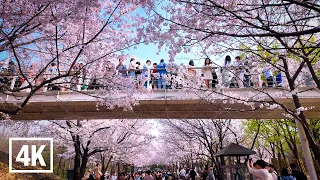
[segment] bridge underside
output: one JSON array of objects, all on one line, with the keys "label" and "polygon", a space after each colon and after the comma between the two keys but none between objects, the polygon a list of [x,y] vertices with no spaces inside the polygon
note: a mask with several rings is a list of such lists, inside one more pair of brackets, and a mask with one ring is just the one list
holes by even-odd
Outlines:
[{"label": "bridge underside", "polygon": [[[17,115],[10,116],[14,120],[53,120],[76,119],[168,119],[180,118],[189,119],[277,119],[286,118],[283,114],[285,110],[279,109],[272,110],[258,108],[253,111],[251,107],[238,103],[230,104],[226,104],[221,101],[217,100],[213,104],[203,100],[172,100],[168,101],[164,100],[142,100],[138,106],[134,106],[132,111],[123,111],[121,108],[110,110],[104,107],[99,107],[99,110],[97,110],[95,101],[84,101],[62,102],[31,102]],[[314,108],[305,112],[306,116],[311,119],[320,117],[320,99],[316,98],[305,98],[301,100],[303,106],[308,107],[314,106]],[[291,99],[280,99],[280,101],[290,109],[295,109]],[[13,108],[14,104],[10,103],[0,104],[4,108]]]}]

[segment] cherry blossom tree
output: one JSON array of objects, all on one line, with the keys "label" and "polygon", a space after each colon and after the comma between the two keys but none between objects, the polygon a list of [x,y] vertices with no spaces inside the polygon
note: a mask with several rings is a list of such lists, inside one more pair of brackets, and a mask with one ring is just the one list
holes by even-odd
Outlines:
[{"label": "cherry blossom tree", "polygon": [[108,167],[112,161],[117,161],[118,163],[123,162],[131,164],[139,164],[137,163],[146,157],[140,158],[141,154],[147,153],[146,152],[147,147],[149,147],[151,142],[154,137],[149,133],[148,129],[150,128],[149,124],[147,120],[132,120],[134,121],[129,123],[128,128],[117,128],[116,131],[111,132],[112,134],[108,136],[109,140],[108,141],[115,144],[111,148],[107,150],[102,152],[98,155],[102,164],[101,171],[103,174],[107,171]]},{"label": "cherry blossom tree", "polygon": [[[306,107],[302,106],[299,95],[303,90],[299,90],[300,84],[305,84],[311,73],[313,83],[319,88],[317,72],[319,71],[318,63],[319,57],[319,1],[259,1],[217,1],[207,0],[203,1],[191,0],[174,0],[167,2],[158,2],[162,8],[154,6],[148,6],[148,11],[151,17],[149,25],[140,29],[147,32],[150,29],[159,29],[151,36],[141,35],[141,38],[152,38],[159,37],[166,40],[159,43],[160,47],[167,46],[172,56],[180,52],[190,52],[192,47],[199,47],[204,57],[208,57],[212,54],[221,53],[227,53],[231,51],[245,54],[246,59],[251,63],[255,62],[255,68],[262,69],[266,64],[284,74],[284,78],[287,82],[287,87],[278,92],[285,94],[291,93],[295,108],[290,108],[270,97],[271,101],[267,102],[239,98],[232,95],[222,93],[218,91],[210,92],[216,96],[223,96],[236,101],[242,99],[243,103],[248,104],[260,102],[263,107],[271,105],[280,107],[296,121],[297,126],[309,172],[311,178],[316,180],[316,175],[311,155],[308,147],[310,146],[317,161],[319,162],[320,145],[314,140],[314,136],[306,119],[305,113]],[[257,93],[265,93],[268,97],[268,92],[257,88]],[[279,54],[284,56],[279,58]]]},{"label": "cherry blossom tree", "polygon": [[[305,112],[309,107],[303,107],[298,95],[314,88],[319,89],[320,85],[317,74],[319,70],[319,0],[305,1],[288,0],[284,1],[244,1],[183,0],[155,1],[136,0],[128,1],[75,1],[71,2],[63,1],[31,1],[27,7],[22,1],[15,1],[11,3],[4,1],[1,19],[0,51],[6,51],[14,60],[18,67],[18,71],[26,81],[26,85],[13,88],[6,85],[1,85],[9,95],[22,90],[30,91],[22,104],[13,109],[0,109],[3,113],[16,114],[25,106],[32,95],[42,88],[50,84],[57,84],[68,89],[75,89],[67,84],[73,84],[71,80],[82,78],[86,73],[97,79],[103,79],[101,84],[106,84],[110,87],[117,87],[116,90],[105,88],[97,98],[98,105],[105,105],[111,108],[119,106],[129,109],[134,102],[131,98],[119,98],[117,91],[123,85],[132,84],[132,79],[123,80],[118,76],[103,73],[101,68],[108,59],[118,60],[120,51],[140,42],[156,42],[161,47],[168,48],[171,57],[180,52],[189,53],[194,46],[202,49],[200,53],[204,58],[216,53],[239,52],[254,67],[250,70],[261,72],[265,65],[282,73],[286,84],[283,88],[279,88],[276,97],[270,95],[267,89],[255,88],[244,97],[237,94],[224,93],[222,86],[221,75],[218,71],[219,84],[216,89],[208,90],[199,86],[203,79],[182,78],[184,82],[184,87],[182,91],[200,92],[199,97],[213,104],[218,99],[222,99],[225,104],[243,103],[253,110],[281,108],[285,112],[285,116],[292,118],[296,123],[308,169],[311,179],[317,179],[309,147],[309,144],[316,159],[320,163],[320,144],[314,140],[315,135],[311,130]],[[140,5],[144,8],[149,16],[145,19],[131,13]],[[287,106],[276,99],[286,97],[287,93],[291,95],[294,107]],[[310,72],[312,81],[316,86],[305,89],[300,89],[301,84],[305,84],[309,77]],[[47,73],[54,61],[57,67],[57,72],[48,76]],[[35,63],[36,74],[31,71],[23,73],[30,69],[31,62]],[[78,122],[67,121],[70,125],[78,128]],[[134,92],[132,85],[127,93],[128,97]],[[169,75],[167,81],[181,80],[181,78],[174,79]],[[177,70],[177,76],[182,76],[181,70]],[[242,111],[242,109],[229,109],[231,111]],[[264,94],[262,98],[256,94]],[[82,81],[79,85],[86,84]],[[169,70],[174,71],[176,67]]]},{"label": "cherry blossom tree", "polygon": [[217,152],[232,142],[239,143],[243,140],[241,136],[242,132],[237,128],[237,123],[231,123],[231,120],[203,119],[194,119],[186,120],[188,119],[174,120],[171,119],[162,121],[163,127],[162,138],[165,143],[172,145],[175,147],[173,153],[175,157],[181,161],[189,162],[189,164],[199,159],[205,160],[209,160],[211,164],[218,168],[220,167],[218,161],[215,156]]},{"label": "cherry blossom tree", "polygon": [[[133,164],[139,164],[145,158],[141,155],[148,153],[151,141],[155,138],[149,133],[150,125],[147,120],[126,120],[115,119],[111,120],[68,120],[46,121],[19,121],[5,120],[1,121],[0,128],[6,128],[6,132],[3,134],[7,137],[49,137],[54,138],[54,147],[56,150],[60,148],[61,150],[55,152],[55,156],[65,159],[74,159],[72,164],[75,171],[74,179],[81,179],[84,175],[89,161],[101,162],[103,168],[101,172],[105,172],[108,167],[107,165],[111,160]],[[7,146],[0,149],[2,151],[8,151]]]},{"label": "cherry blossom tree", "polygon": [[[123,51],[124,50],[140,42],[135,36],[136,28],[141,22],[141,18],[137,15],[133,13],[138,7],[142,7],[146,5],[146,1],[135,0],[131,1],[87,1],[83,0],[71,1],[38,1],[29,0],[25,1],[5,1],[1,2],[0,38],[0,52],[7,53],[11,64],[8,65],[7,70],[3,75],[10,81],[14,81],[18,77],[24,80],[23,85],[12,86],[8,83],[3,83],[0,85],[6,94],[13,95],[17,92],[22,91],[28,92],[23,102],[16,107],[11,109],[1,108],[0,112],[8,114],[16,114],[23,108],[34,94],[39,91],[44,89],[57,86],[61,89],[73,90],[77,91],[84,85],[88,86],[88,80],[93,79],[97,80],[103,86],[123,86],[124,82],[121,78],[113,73],[107,73],[105,67],[108,62],[118,63],[118,59],[125,58]],[[105,88],[105,93],[101,93],[100,104],[109,105],[110,99],[106,98],[103,94],[109,94],[112,90]],[[131,103],[129,98],[123,98],[123,103],[113,104],[112,107],[122,104],[126,105]],[[129,79],[125,84],[131,84]],[[118,102],[116,99],[111,102]]]},{"label": "cherry blossom tree", "polygon": [[53,128],[48,130],[55,135],[56,144],[62,146],[69,148],[62,156],[69,157],[74,157],[74,179],[80,179],[84,176],[88,161],[90,157],[93,157],[99,153],[107,153],[115,159],[120,160],[130,161],[129,156],[137,152],[136,150],[141,147],[146,145],[150,142],[151,138],[150,134],[146,133],[144,124],[146,123],[146,120],[116,120],[79,120],[57,121],[51,121]]}]

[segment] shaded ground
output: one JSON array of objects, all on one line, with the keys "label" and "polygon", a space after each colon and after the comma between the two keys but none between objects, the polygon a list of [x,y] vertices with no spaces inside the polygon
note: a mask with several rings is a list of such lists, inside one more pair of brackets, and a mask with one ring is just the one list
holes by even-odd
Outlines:
[{"label": "shaded ground", "polygon": [[[36,174],[13,173],[9,173],[9,159],[8,161],[9,156],[8,154],[1,151],[0,152],[0,180],[63,180],[54,174],[53,173],[49,174],[42,173]],[[13,169],[24,169],[26,168],[22,166],[24,165],[20,163],[21,164],[13,164]]]}]

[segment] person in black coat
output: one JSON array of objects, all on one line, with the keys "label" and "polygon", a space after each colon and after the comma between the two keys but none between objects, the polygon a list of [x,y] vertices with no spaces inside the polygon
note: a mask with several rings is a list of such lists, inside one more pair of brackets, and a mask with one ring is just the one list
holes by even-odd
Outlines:
[{"label": "person in black coat", "polygon": [[303,173],[299,171],[298,172],[297,165],[295,164],[290,164],[290,166],[292,170],[292,176],[296,178],[296,180],[307,180],[307,178],[304,173]]},{"label": "person in black coat", "polygon": [[191,179],[191,180],[195,180],[197,175],[197,174],[194,168],[191,169],[193,170],[191,170],[189,175]]}]

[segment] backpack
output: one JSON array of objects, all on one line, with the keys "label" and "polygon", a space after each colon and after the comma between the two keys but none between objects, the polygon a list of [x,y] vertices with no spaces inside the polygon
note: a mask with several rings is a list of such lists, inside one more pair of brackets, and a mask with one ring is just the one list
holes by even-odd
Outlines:
[{"label": "backpack", "polygon": [[282,176],[278,176],[280,175],[275,171],[271,173],[273,173],[276,174],[277,178],[277,180],[284,180],[280,177]]},{"label": "backpack", "polygon": [[93,175],[94,174],[90,174],[88,179],[86,180],[94,180],[95,179]]},{"label": "backpack", "polygon": [[290,176],[285,176],[281,177],[281,180],[295,180],[295,178],[293,176],[289,175]]}]

